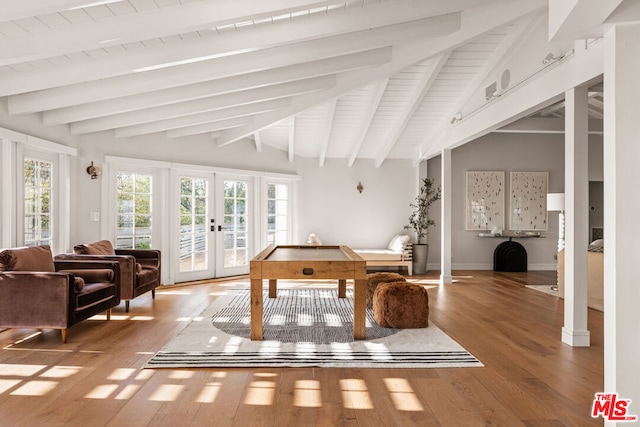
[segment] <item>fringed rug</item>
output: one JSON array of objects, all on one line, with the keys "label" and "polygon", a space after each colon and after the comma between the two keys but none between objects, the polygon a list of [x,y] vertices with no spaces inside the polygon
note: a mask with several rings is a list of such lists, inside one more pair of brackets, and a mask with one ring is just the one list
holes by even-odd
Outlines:
[{"label": "fringed rug", "polygon": [[147,363],[145,368],[226,367],[297,367],[313,366],[326,367],[415,368],[480,367],[482,363],[432,323],[427,328],[406,330],[381,328],[375,321],[371,310],[367,309],[366,340],[353,341],[353,289],[347,289],[347,298],[338,298],[336,289],[278,289],[278,298],[269,299],[266,290],[263,296],[264,341],[250,341],[250,290],[231,290],[217,299]]}]

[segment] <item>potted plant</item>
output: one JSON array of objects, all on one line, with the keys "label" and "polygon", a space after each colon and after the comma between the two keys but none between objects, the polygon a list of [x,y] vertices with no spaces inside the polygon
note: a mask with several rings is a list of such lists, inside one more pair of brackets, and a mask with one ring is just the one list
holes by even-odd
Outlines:
[{"label": "potted plant", "polygon": [[414,274],[426,274],[427,268],[428,245],[426,242],[426,237],[429,233],[429,227],[434,226],[436,222],[428,217],[429,211],[432,204],[441,199],[441,190],[440,186],[436,186],[433,179],[429,178],[423,178],[419,195],[416,197],[415,202],[409,205],[413,210],[409,217],[409,224],[404,227],[406,229],[413,229],[416,235],[417,240],[413,247],[413,258],[412,264]]}]

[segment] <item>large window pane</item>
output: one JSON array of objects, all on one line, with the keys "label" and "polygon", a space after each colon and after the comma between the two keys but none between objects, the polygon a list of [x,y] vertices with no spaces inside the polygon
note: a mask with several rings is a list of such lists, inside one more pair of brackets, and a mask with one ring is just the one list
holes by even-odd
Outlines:
[{"label": "large window pane", "polygon": [[288,184],[270,183],[267,186],[267,244],[288,244],[288,227],[289,219],[288,208],[289,188]]},{"label": "large window pane", "polygon": [[24,228],[23,232],[24,244],[27,246],[46,245],[52,245],[53,236],[52,229],[52,175],[53,164],[51,162],[31,159],[25,159],[23,167],[24,179]]},{"label": "large window pane", "polygon": [[151,248],[152,242],[151,238],[152,232],[152,175],[123,172],[119,172],[116,179],[117,185],[116,207],[117,211],[116,242],[116,248],[125,248],[146,249]]}]

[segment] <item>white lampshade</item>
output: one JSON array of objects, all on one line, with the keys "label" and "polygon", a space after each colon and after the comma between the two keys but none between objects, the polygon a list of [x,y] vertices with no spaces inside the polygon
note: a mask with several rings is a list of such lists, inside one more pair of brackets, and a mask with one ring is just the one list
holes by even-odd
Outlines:
[{"label": "white lampshade", "polygon": [[547,211],[564,211],[565,197],[565,193],[547,193]]}]

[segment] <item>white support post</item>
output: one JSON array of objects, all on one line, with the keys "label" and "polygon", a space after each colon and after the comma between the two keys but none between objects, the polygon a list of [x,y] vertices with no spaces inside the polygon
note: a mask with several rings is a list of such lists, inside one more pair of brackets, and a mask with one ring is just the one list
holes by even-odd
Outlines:
[{"label": "white support post", "polygon": [[0,248],[6,248],[14,246],[15,226],[14,227],[15,208],[14,203],[15,197],[14,182],[15,178],[14,173],[14,166],[15,164],[13,152],[13,142],[7,138],[2,138],[0,141],[1,145],[0,160],[0,219]]},{"label": "white support post", "polygon": [[588,87],[577,87],[566,92],[565,99],[565,223],[565,297],[564,326],[562,330],[562,342],[577,347],[590,347],[590,336],[587,323],[587,281],[588,207]]},{"label": "white support post", "polygon": [[441,187],[442,191],[441,204],[441,266],[440,285],[448,284],[453,282],[452,273],[451,228],[452,184],[452,172],[451,149],[443,149],[441,153]]},{"label": "white support post", "polygon": [[[640,208],[640,195],[637,176],[638,172],[640,122],[636,113],[640,91],[640,57],[637,53],[637,47],[640,43],[640,23],[614,25],[604,36],[605,51],[604,106],[604,237],[606,245],[604,262],[604,392],[618,393],[620,399],[631,399],[630,414],[640,415],[640,372],[638,368],[640,335],[640,287],[638,281],[638,212]],[[617,425],[612,422],[606,425]]]}]

